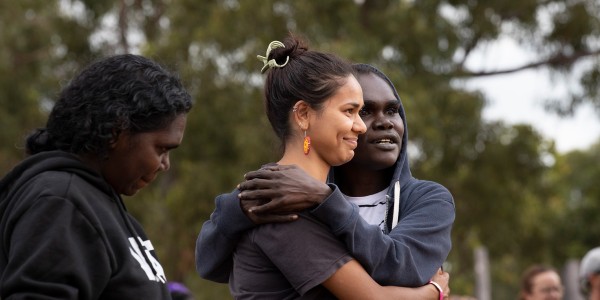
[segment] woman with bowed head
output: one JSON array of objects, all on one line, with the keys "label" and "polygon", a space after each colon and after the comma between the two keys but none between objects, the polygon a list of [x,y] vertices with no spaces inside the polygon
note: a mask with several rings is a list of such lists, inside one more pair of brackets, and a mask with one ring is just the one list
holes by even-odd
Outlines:
[{"label": "woman with bowed head", "polygon": [[38,129],[27,138],[26,149],[28,156],[0,181],[0,299],[171,299],[166,284],[167,280],[152,244],[139,223],[127,212],[121,195],[131,196],[152,182],[158,174],[170,168],[169,152],[181,144],[186,124],[186,116],[192,106],[191,98],[178,78],[153,61],[141,56],[127,54],[104,58],[88,66],[63,88],[48,118],[45,128]]}]

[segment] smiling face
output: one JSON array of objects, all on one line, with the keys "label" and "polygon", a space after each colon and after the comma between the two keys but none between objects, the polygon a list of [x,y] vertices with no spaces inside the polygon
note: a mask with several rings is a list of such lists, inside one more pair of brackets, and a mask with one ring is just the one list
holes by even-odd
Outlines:
[{"label": "smiling face", "polygon": [[359,75],[358,80],[363,91],[364,103],[364,107],[359,113],[366,126],[367,130],[364,135],[359,136],[358,146],[355,151],[355,156],[351,163],[352,164],[373,170],[379,170],[388,168],[394,165],[398,158],[403,145],[402,140],[404,133],[404,124],[402,119],[399,114],[400,104],[399,100],[395,97],[392,89],[385,80],[372,73]]},{"label": "smiling face", "polygon": [[116,142],[111,145],[107,160],[103,161],[100,170],[103,176],[116,192],[124,195],[131,196],[154,180],[159,172],[168,170],[170,166],[169,155],[169,151],[179,146],[183,138],[186,122],[186,116],[183,113],[174,119],[166,128],[156,131],[131,134],[129,132],[125,132],[119,135]]},{"label": "smiling face", "polygon": [[314,154],[331,166],[336,166],[347,162],[353,158],[359,135],[365,132],[365,125],[358,114],[363,104],[362,90],[355,77],[351,75],[345,79],[344,85],[339,88],[335,94],[326,101],[320,111],[314,111],[310,114],[309,125],[307,133],[311,138],[311,153],[308,155]]}]

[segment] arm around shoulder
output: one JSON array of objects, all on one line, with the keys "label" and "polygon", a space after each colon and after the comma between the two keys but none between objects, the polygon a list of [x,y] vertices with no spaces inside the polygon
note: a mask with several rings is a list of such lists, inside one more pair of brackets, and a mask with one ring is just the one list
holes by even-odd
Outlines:
[{"label": "arm around shoulder", "polygon": [[448,190],[437,184],[435,185],[426,185],[420,190],[413,190],[410,194],[402,198],[401,214],[399,224],[388,234],[384,234],[378,226],[369,224],[360,217],[357,207],[346,200],[337,187],[327,199],[312,212],[318,219],[328,225],[334,234],[342,239],[349,251],[363,266],[368,273],[380,284],[415,287],[425,285],[448,256],[451,246],[450,234],[455,215],[453,200]]}]

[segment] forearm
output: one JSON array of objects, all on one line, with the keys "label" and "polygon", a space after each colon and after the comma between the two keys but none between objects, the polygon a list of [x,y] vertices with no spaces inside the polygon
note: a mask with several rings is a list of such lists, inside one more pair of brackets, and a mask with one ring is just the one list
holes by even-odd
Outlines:
[{"label": "forearm", "polygon": [[431,285],[427,285],[414,288],[410,288],[394,286],[383,286],[374,281],[365,271],[362,267],[356,260],[352,260],[340,268],[330,277],[321,284],[325,287],[339,299],[398,299],[402,300],[415,299],[424,299],[439,300],[439,293],[435,287]]},{"label": "forearm", "polygon": [[255,226],[245,214],[241,210],[237,196],[237,192],[218,196],[215,201],[216,208],[211,215],[210,219],[204,223],[196,242],[196,250],[195,254],[197,271],[201,277],[210,280],[223,283],[228,282],[229,277],[232,267],[232,255],[234,250],[241,235],[249,229]]},{"label": "forearm", "polygon": [[414,288],[410,288],[393,286],[385,286],[381,287],[382,291],[381,294],[383,296],[378,299],[390,299],[407,300],[411,299],[434,300],[439,300],[440,297],[437,289],[431,285],[428,284],[423,286]]},{"label": "forearm", "polygon": [[352,204],[345,199],[339,189],[335,188],[332,194],[320,205],[312,211],[313,215],[326,224],[332,231],[337,236],[343,241],[350,252],[361,264],[368,273],[379,283],[383,285],[391,285],[415,287],[420,286],[427,282],[433,273],[422,281],[410,248],[405,241],[397,236],[395,240],[384,234],[378,226],[368,224],[359,214],[358,207]]},{"label": "forearm", "polygon": [[432,208],[438,210],[435,218],[421,215],[430,215],[429,206],[417,207],[414,212],[409,212],[409,216],[404,217],[390,235],[383,234],[378,226],[370,225],[360,217],[357,207],[344,199],[338,188],[319,206],[311,212],[320,220],[327,224],[334,234],[343,240],[351,254],[361,263],[369,274],[378,282],[383,285],[390,285],[414,287],[421,286],[428,282],[431,277],[447,257],[450,250],[450,231],[454,216],[454,209],[451,203],[440,201]]}]

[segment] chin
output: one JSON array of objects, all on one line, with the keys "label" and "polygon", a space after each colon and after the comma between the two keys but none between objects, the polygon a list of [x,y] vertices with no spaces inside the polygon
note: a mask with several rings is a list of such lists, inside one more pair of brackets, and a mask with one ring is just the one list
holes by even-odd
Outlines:
[{"label": "chin", "polygon": [[371,162],[369,165],[370,169],[377,170],[384,170],[394,166],[396,164],[397,160],[379,160],[377,161]]},{"label": "chin", "polygon": [[399,157],[399,153],[388,153],[388,155],[383,155],[378,158],[377,161],[381,163],[390,165],[395,164]]},{"label": "chin", "polygon": [[331,166],[339,166],[344,164],[350,161],[351,161],[354,156],[354,151],[351,151],[351,153],[338,161],[331,164]]},{"label": "chin", "polygon": [[133,189],[133,190],[124,191],[120,194],[127,196],[135,196],[133,195],[137,194],[138,190],[137,189]]}]

